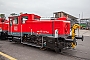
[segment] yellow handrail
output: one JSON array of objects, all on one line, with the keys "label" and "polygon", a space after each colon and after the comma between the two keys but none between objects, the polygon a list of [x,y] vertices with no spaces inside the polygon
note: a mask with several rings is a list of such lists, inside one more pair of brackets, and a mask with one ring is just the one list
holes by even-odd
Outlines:
[{"label": "yellow handrail", "polygon": [[[74,24],[72,28],[72,40],[76,39],[75,38],[75,31],[77,28],[81,28],[80,27],[78,24]],[[72,44],[72,48],[75,48],[76,44],[76,43],[73,42]]]}]

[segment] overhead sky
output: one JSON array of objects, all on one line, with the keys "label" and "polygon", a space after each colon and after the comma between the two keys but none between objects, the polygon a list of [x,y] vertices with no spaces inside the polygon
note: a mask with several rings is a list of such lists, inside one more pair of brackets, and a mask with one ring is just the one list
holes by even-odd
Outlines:
[{"label": "overhead sky", "polygon": [[20,12],[27,13],[33,13],[37,14],[41,16],[48,17],[53,16],[53,12],[63,11],[76,17],[79,17],[79,13],[81,18],[83,17],[84,18],[90,18],[90,0],[0,0],[0,13],[5,13],[7,17],[8,16],[9,16],[10,13],[18,13],[19,15]]}]

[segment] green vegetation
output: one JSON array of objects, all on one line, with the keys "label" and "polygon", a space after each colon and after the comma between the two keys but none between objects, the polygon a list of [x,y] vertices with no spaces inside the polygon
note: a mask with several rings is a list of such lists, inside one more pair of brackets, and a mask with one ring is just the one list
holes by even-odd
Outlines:
[{"label": "green vegetation", "polygon": [[1,19],[2,18],[5,18],[5,14],[0,14]]}]

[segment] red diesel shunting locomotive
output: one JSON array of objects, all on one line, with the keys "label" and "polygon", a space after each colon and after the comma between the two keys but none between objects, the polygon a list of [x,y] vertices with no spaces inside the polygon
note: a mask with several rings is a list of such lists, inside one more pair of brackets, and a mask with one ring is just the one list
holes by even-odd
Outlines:
[{"label": "red diesel shunting locomotive", "polygon": [[7,39],[8,33],[7,34],[8,30],[8,27],[9,21],[3,18],[0,18],[0,39]]},{"label": "red diesel shunting locomotive", "polygon": [[70,37],[70,21],[67,21],[67,18],[64,17],[56,19],[46,20],[40,20],[41,17],[37,15],[33,14],[22,14],[18,16],[10,16],[9,18],[8,33],[8,39],[14,42],[19,42],[23,44],[31,45],[37,47],[44,48],[48,48],[53,49],[57,52],[61,51],[63,48],[68,48],[66,47],[70,48],[73,47],[74,49],[73,45],[76,46],[76,39],[84,39],[81,37],[72,36],[74,37],[73,39],[71,35]]}]

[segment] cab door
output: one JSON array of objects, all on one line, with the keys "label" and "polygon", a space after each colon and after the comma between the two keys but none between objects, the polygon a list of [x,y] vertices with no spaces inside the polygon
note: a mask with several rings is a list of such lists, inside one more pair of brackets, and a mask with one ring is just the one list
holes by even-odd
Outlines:
[{"label": "cab door", "polygon": [[9,26],[8,31],[8,35],[12,35],[12,30],[13,18],[11,17],[9,17],[9,24],[8,28]]},{"label": "cab door", "polygon": [[21,31],[19,21],[19,17],[14,17],[12,23],[12,34],[15,36],[20,36],[20,29]]}]

